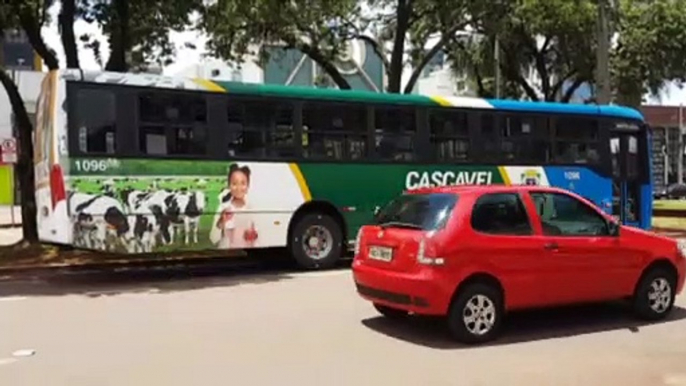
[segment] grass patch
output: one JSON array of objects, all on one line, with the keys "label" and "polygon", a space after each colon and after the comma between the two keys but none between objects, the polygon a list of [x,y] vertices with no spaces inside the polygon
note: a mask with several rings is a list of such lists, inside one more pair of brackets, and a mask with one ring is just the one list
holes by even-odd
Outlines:
[{"label": "grass patch", "polygon": [[653,204],[653,210],[686,210],[686,200],[656,200]]},{"label": "grass patch", "polygon": [[652,222],[652,227],[655,228],[661,229],[682,230],[686,231],[686,217],[653,217]]}]

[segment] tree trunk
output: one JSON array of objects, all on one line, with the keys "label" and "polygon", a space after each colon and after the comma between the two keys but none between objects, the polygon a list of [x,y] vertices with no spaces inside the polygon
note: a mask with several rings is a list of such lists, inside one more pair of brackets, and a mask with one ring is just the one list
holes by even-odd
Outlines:
[{"label": "tree trunk", "polygon": [[61,11],[58,17],[62,44],[65,52],[67,68],[80,68],[74,28],[75,8],[75,0],[61,0]]},{"label": "tree trunk", "polygon": [[19,183],[21,195],[21,207],[23,235],[24,240],[30,243],[34,243],[38,242],[38,238],[36,218],[37,216],[35,198],[32,133],[33,128],[23,101],[15,82],[12,80],[4,69],[0,68],[0,82],[4,87],[10,101],[18,130],[18,163],[16,166],[16,170],[19,177]]},{"label": "tree trunk", "polygon": [[411,0],[397,0],[398,4],[397,9],[397,22],[390,62],[390,66],[388,69],[388,84],[387,91],[393,93],[400,93],[403,68],[403,62],[405,51],[405,42],[411,14]]},{"label": "tree trunk", "polygon": [[128,64],[126,58],[126,54],[130,48],[129,39],[129,0],[114,0],[113,4],[115,8],[114,13],[113,28],[111,28],[111,34],[109,38],[110,46],[110,56],[105,67],[105,71],[126,72],[128,69]]}]

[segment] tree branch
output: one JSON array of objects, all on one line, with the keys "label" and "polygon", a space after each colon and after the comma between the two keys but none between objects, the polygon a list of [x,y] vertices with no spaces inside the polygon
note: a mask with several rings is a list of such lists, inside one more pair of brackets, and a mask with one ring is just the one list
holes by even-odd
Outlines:
[{"label": "tree branch", "polygon": [[60,13],[58,17],[61,39],[65,53],[67,64],[67,68],[80,68],[74,28],[74,20],[76,8],[75,4],[75,0],[62,0],[62,5]]},{"label": "tree branch", "polygon": [[568,103],[571,99],[574,93],[585,81],[582,77],[577,77],[573,83],[566,91],[562,97],[560,101],[564,103]]},{"label": "tree branch", "polygon": [[34,15],[27,9],[20,5],[13,4],[14,11],[18,13],[20,26],[26,33],[29,41],[33,48],[43,60],[50,70],[54,70],[59,68],[59,62],[54,52],[49,49],[42,37],[40,25]]},{"label": "tree branch", "polygon": [[430,61],[448,42],[458,30],[465,27],[466,24],[459,24],[454,26],[441,36],[438,42],[434,44],[430,50],[425,54],[419,64],[414,68],[409,80],[405,87],[404,91],[405,95],[411,93],[413,89],[423,70]]},{"label": "tree branch", "polygon": [[373,51],[380,57],[384,66],[384,70],[387,71],[390,67],[390,62],[387,55],[386,51],[380,42],[373,38],[367,35],[363,34],[355,35],[353,37],[364,41],[369,43],[372,47]]},{"label": "tree branch", "polygon": [[529,98],[533,101],[539,101],[540,99],[534,89],[522,75],[519,68],[516,64],[516,60],[513,60],[513,56],[511,50],[503,49],[504,54],[507,59],[504,64],[502,61],[500,65],[502,72],[507,75],[510,80],[515,82],[521,86]]},{"label": "tree branch", "polygon": [[559,92],[564,84],[564,83],[578,72],[576,69],[573,69],[563,76],[554,84],[552,88],[551,93],[552,96],[556,96]]},{"label": "tree branch", "polygon": [[307,44],[301,44],[297,48],[323,68],[340,89],[350,89],[352,88],[349,83],[332,62],[332,61],[325,57],[317,47]]},{"label": "tree branch", "polygon": [[[542,93],[545,100],[549,100],[551,88],[549,74],[546,64],[545,51],[543,50],[538,50],[535,39],[530,36],[526,31],[524,26],[520,25],[518,29],[522,42],[528,47],[534,59],[535,66],[542,83]],[[546,36],[544,47],[548,44],[550,38]]]}]

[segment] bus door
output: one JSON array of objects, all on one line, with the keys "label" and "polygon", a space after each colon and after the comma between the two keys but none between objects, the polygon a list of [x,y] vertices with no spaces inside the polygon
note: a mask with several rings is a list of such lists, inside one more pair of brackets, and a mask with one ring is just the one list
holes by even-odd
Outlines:
[{"label": "bus door", "polygon": [[629,128],[639,126],[627,125],[620,130],[614,129],[610,134],[610,150],[612,166],[613,198],[612,215],[620,220],[622,224],[640,227],[641,203],[641,185],[642,181],[640,147],[640,131]]}]

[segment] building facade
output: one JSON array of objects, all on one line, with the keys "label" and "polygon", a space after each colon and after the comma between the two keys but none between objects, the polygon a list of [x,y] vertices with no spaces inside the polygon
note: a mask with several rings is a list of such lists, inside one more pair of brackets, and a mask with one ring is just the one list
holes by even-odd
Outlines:
[{"label": "building facade", "polygon": [[[6,30],[0,40],[0,63],[4,69],[15,82],[24,101],[31,122],[35,124],[35,114],[40,85],[44,75],[42,71],[42,60],[36,55],[23,30]],[[0,140],[8,138],[16,138],[16,129],[14,123],[14,117],[8,96],[4,89],[0,87]],[[13,192],[11,185],[4,182],[15,180],[12,165],[0,165],[0,192],[0,205],[7,205],[18,202],[19,197],[18,190],[18,184],[14,184],[15,188]]]},{"label": "building facade", "polygon": [[660,190],[670,184],[686,182],[684,174],[686,167],[685,153],[684,122],[686,110],[683,106],[658,106],[646,105],[641,107],[641,111],[652,130],[653,135],[652,148],[653,179],[656,190]]}]

